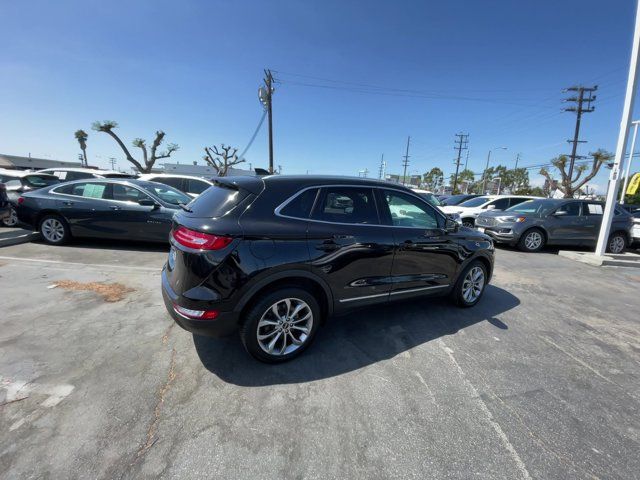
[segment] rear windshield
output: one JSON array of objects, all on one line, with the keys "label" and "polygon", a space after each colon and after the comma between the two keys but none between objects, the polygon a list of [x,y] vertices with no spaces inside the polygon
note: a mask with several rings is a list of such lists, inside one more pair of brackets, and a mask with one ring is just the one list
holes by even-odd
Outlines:
[{"label": "rear windshield", "polygon": [[466,201],[459,204],[460,207],[478,207],[491,200],[491,197],[482,196],[481,197],[477,197]]},{"label": "rear windshield", "polygon": [[558,203],[556,202],[545,200],[529,200],[507,209],[506,212],[537,214],[545,214],[550,211],[557,207]]},{"label": "rear windshield", "polygon": [[59,183],[60,181],[58,178],[52,175],[29,175],[24,177],[23,178],[23,182],[31,187],[40,188]]},{"label": "rear windshield", "polygon": [[207,189],[189,204],[189,207],[193,216],[211,218],[220,217],[238,205],[249,194],[246,190],[230,188],[223,185],[214,185]]}]

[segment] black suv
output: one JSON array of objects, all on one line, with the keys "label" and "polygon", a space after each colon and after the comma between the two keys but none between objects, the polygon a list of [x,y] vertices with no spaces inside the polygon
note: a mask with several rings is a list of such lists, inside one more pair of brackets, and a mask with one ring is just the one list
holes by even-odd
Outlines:
[{"label": "black suv", "polygon": [[494,249],[490,238],[472,229],[463,228],[407,188],[379,181],[339,177],[295,176],[224,177],[174,216],[169,257],[162,273],[162,290],[167,309],[180,326],[197,334],[221,336],[239,329],[244,347],[257,359],[268,362],[285,361],[301,353],[311,342],[325,317],[358,307],[420,296],[450,294],[459,306],[470,307],[478,302],[492,274]]}]

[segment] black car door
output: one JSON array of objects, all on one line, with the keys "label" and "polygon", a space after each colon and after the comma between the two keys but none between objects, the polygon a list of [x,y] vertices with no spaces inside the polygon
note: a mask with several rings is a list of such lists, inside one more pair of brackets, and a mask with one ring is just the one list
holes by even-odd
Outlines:
[{"label": "black car door", "polygon": [[392,285],[391,296],[405,297],[441,292],[454,283],[458,264],[458,245],[445,229],[445,218],[430,205],[413,195],[400,191],[382,188],[379,192],[379,202],[383,221],[391,226],[395,241],[395,252],[392,271]]},{"label": "black car door", "polygon": [[312,271],[330,285],[333,293],[336,309],[346,306],[359,306],[387,300],[390,289],[390,278],[393,256],[393,236],[390,229],[380,225],[373,189],[368,187],[346,186],[328,186],[321,189],[312,212],[307,234]]},{"label": "black car door", "polygon": [[111,217],[113,213],[109,206],[108,198],[110,197],[109,184],[102,182],[80,182],[67,184],[56,188],[51,192],[56,196],[56,204],[60,212],[68,222],[73,236],[113,238],[112,232],[104,227],[103,222]]},{"label": "black car door", "polygon": [[112,208],[115,214],[110,219],[112,228],[120,231],[123,238],[146,241],[167,241],[174,210],[163,207],[161,203],[137,187],[115,182],[112,186]]}]

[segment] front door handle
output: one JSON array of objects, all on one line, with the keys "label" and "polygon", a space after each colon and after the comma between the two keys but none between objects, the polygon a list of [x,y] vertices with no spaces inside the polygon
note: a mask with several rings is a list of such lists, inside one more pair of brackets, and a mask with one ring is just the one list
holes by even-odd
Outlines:
[{"label": "front door handle", "polygon": [[121,210],[121,207],[119,206],[115,206],[116,205],[108,207],[112,210]]},{"label": "front door handle", "polygon": [[63,205],[67,206],[71,206],[75,204],[74,203],[73,201],[65,201],[64,200]]},{"label": "front door handle", "polygon": [[316,246],[316,249],[328,252],[334,251],[340,248],[340,245],[339,245],[332,240],[326,240],[320,244]]}]

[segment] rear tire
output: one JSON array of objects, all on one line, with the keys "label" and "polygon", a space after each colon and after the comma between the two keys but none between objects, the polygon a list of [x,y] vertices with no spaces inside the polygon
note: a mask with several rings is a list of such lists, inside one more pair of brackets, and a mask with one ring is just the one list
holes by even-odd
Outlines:
[{"label": "rear tire", "polygon": [[460,307],[465,308],[471,307],[478,303],[484,293],[488,280],[488,273],[485,264],[479,260],[474,260],[466,267],[460,275],[451,293],[453,301]]},{"label": "rear tire", "polygon": [[462,221],[462,226],[473,229],[474,227],[475,229],[475,219],[473,218],[463,218]]},{"label": "rear tire", "polygon": [[607,245],[607,252],[615,254],[620,254],[624,252],[627,246],[627,239],[626,235],[620,232],[614,232],[609,238]]},{"label": "rear tire", "polygon": [[524,233],[520,238],[517,245],[520,250],[527,252],[535,252],[539,251],[544,247],[545,243],[545,238],[544,234],[541,230],[536,228],[532,228],[524,232]]},{"label": "rear tire", "polygon": [[61,245],[67,243],[71,237],[69,227],[65,219],[58,215],[50,214],[51,215],[46,215],[40,220],[38,229],[45,242],[54,245]]},{"label": "rear tire", "polygon": [[2,220],[2,224],[6,227],[13,227],[17,226],[18,222],[17,213],[15,207],[12,206],[10,210],[10,214],[7,218]]},{"label": "rear tire", "polygon": [[280,363],[293,359],[302,353],[312,342],[321,321],[321,311],[318,301],[307,291],[299,288],[289,287],[284,287],[271,292],[251,306],[245,314],[240,332],[242,343],[249,354],[258,360],[267,363]]}]

